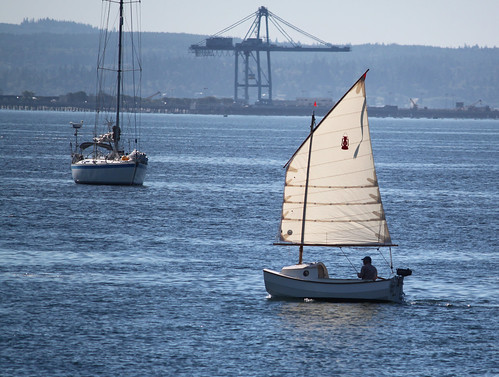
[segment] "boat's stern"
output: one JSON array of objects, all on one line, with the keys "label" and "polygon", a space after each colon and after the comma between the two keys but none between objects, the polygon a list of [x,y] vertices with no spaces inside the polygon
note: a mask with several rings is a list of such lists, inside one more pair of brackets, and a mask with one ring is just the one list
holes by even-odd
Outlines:
[{"label": "boat's stern", "polygon": [[71,168],[73,180],[77,183],[103,185],[142,185],[146,175],[148,165],[137,161],[124,159],[114,160],[108,160],[103,158],[99,159],[92,159],[88,158],[71,164]]},{"label": "boat's stern", "polygon": [[390,279],[389,278],[390,284],[388,295],[388,301],[399,303],[402,303],[404,299],[403,286],[404,276],[400,276],[396,275]]}]

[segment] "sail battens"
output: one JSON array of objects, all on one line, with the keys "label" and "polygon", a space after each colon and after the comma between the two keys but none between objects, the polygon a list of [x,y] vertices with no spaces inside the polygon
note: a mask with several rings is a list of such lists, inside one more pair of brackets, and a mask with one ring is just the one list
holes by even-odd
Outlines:
[{"label": "sail battens", "polygon": [[[337,223],[353,223],[374,222],[379,222],[381,218],[371,218],[373,219],[345,220],[336,220],[308,219],[304,221],[306,222],[310,222]],[[299,219],[287,218],[283,218],[283,220],[288,221],[293,221],[300,222],[303,220]]]},{"label": "sail battens", "polygon": [[392,245],[385,217],[372,154],[372,150],[366,106],[365,89],[365,80],[363,75],[312,131],[287,163],[282,209],[280,240],[287,243],[310,245]]},{"label": "sail battens", "polygon": [[[328,203],[312,202],[308,201],[306,205],[323,206],[357,206],[372,205],[379,204],[379,201],[366,202],[356,203],[351,203],[347,202],[341,203]],[[289,204],[299,204],[303,206],[304,202],[300,202],[288,200],[284,200],[284,203]]]},{"label": "sail battens", "polygon": [[[399,244],[387,243],[382,243],[384,244],[376,243],[361,244],[335,243],[328,244],[316,243],[306,243],[302,246],[323,247],[365,247],[397,247]],[[282,242],[274,242],[273,245],[286,246],[300,246],[300,243]]]},{"label": "sail battens", "polygon": [[[309,189],[316,189],[314,188],[321,189],[358,189],[371,188],[378,187],[378,185],[369,185],[349,186],[318,186],[308,185]],[[293,188],[291,187],[304,188],[305,184],[296,185],[290,184],[286,184],[286,188],[287,187]]]}]

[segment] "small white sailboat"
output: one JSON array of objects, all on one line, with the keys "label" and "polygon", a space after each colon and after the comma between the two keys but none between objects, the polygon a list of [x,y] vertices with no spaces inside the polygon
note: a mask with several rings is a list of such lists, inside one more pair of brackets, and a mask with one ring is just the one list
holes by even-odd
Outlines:
[{"label": "small white sailboat", "polygon": [[[98,77],[97,109],[93,136],[92,141],[84,142],[78,145],[78,132],[84,122],[71,124],[75,130],[75,147],[71,146],[71,165],[72,177],[76,183],[91,184],[130,185],[142,185],[145,178],[149,159],[145,153],[138,150],[138,132],[140,117],[137,110],[140,100],[140,78],[142,70],[140,58],[136,51],[141,47],[134,24],[138,25],[139,16],[130,17],[137,12],[141,1],[125,1],[103,0],[103,15],[102,20],[107,23],[102,27],[97,71]],[[105,51],[114,39],[116,39],[117,50],[115,55]],[[108,94],[104,92],[104,87],[110,81],[110,90],[115,90],[114,94]],[[115,4],[119,5],[117,12],[117,17],[110,17]],[[118,33],[109,22],[113,20],[118,20]],[[125,33],[124,25],[130,26]],[[125,22],[125,14],[130,16]],[[125,152],[126,146],[130,152]],[[108,78],[109,73],[113,76]]]},{"label": "small white sailboat", "polygon": [[[322,299],[327,300],[381,301],[403,302],[403,278],[413,272],[408,269],[398,269],[394,274],[392,265],[391,250],[392,243],[384,213],[374,163],[368,123],[365,87],[366,71],[316,127],[313,114],[310,134],[286,164],[285,183],[278,245],[299,246],[299,264],[285,267],[279,272],[267,269],[263,270],[266,291],[273,297]],[[321,262],[303,263],[303,246],[350,247],[389,248],[391,277],[385,279],[363,280],[359,278],[347,279],[330,278],[326,266]]]}]

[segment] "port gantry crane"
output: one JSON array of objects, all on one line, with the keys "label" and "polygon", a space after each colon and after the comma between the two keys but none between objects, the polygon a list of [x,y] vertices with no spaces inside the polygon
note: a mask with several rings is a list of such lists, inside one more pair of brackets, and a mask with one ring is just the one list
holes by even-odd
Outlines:
[{"label": "port gantry crane", "polygon": [[[189,50],[197,56],[215,56],[215,51],[224,52],[233,52],[235,56],[235,69],[234,100],[240,103],[239,94],[240,89],[244,89],[244,103],[249,104],[249,88],[258,88],[258,104],[272,104],[272,85],[270,51],[302,52],[349,52],[351,48],[347,46],[341,47],[332,45],[302,30],[279,17],[262,6],[255,12],[197,44],[191,45]],[[220,36],[254,17],[253,23],[241,43],[233,43],[233,38]],[[310,46],[303,46],[293,40],[282,24],[318,43],[318,45]],[[288,43],[279,45],[270,43],[269,28],[269,21],[287,39]],[[239,57],[243,62],[243,82],[239,82],[240,69],[239,64]],[[263,61],[261,54],[266,58],[266,69]],[[268,91],[266,97],[262,90],[266,87]]]}]

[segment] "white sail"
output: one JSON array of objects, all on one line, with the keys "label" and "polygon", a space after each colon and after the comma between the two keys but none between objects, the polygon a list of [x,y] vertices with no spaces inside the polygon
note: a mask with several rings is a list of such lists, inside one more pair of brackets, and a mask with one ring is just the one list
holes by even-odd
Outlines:
[{"label": "white sail", "polygon": [[[375,246],[392,245],[384,213],[377,181],[372,152],[367,112],[364,74],[315,128],[287,164],[281,223],[280,241],[285,243],[309,245],[350,246]],[[305,193],[309,152],[310,162],[307,196]],[[305,195],[306,199],[305,224],[302,228]],[[310,141],[313,145],[310,151]]]}]

